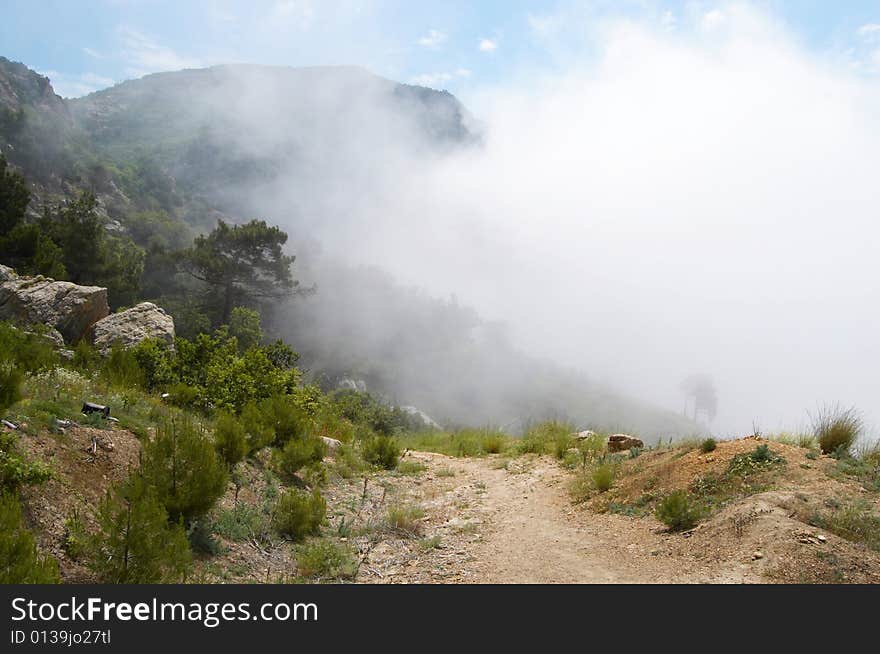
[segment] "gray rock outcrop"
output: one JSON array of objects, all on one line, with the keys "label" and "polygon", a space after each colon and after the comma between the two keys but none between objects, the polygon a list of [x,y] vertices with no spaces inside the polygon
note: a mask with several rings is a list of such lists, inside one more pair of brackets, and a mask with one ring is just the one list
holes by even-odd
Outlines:
[{"label": "gray rock outcrop", "polygon": [[44,324],[57,330],[67,343],[74,343],[80,340],[91,326],[109,314],[106,288],[78,285],[70,282],[58,281],[40,276],[34,277],[21,277],[8,267],[0,266],[0,320],[8,320],[24,324]]},{"label": "gray rock outcrop", "polygon": [[90,330],[90,334],[93,344],[103,353],[107,353],[117,341],[121,346],[126,348],[131,347],[149,338],[157,338],[170,346],[174,345],[175,331],[173,318],[157,305],[149,302],[143,302],[131,308],[105,317],[95,323]]}]

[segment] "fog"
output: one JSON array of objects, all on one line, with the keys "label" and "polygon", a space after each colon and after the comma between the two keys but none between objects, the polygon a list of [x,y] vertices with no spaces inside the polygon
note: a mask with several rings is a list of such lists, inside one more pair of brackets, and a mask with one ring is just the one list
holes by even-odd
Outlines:
[{"label": "fog", "polygon": [[[696,15],[671,30],[661,23],[604,22],[584,32],[585,47],[544,70],[525,69],[502,86],[470,89],[465,101],[482,142],[438,151],[424,146],[419,126],[408,123],[399,103],[388,105],[389,89],[352,73],[346,82],[307,99],[279,94],[268,78],[243,73],[234,98],[223,98],[230,117],[248,129],[225,132],[241,152],[265,153],[289,137],[277,127],[289,115],[314,117],[286,146],[292,153],[269,182],[249,187],[246,204],[288,229],[304,281],[318,283],[318,295],[334,293],[321,279],[320,259],[382,268],[396,282],[474,310],[485,320],[501,323],[512,346],[672,412],[682,412],[681,380],[693,373],[711,374],[718,390],[718,414],[710,428],[720,436],[803,427],[809,411],[833,401],[861,408],[870,424],[878,424],[880,290],[876,249],[880,136],[880,88],[846,59],[808,51],[781,24],[745,5],[732,5],[709,21]],[[336,319],[361,321],[347,337],[358,343],[400,332],[397,315],[383,305],[357,309],[353,303],[335,310],[361,313]],[[290,315],[309,312],[308,300],[295,301]]]},{"label": "fog", "polygon": [[367,217],[353,236],[363,260],[379,261],[394,274],[439,293],[455,291],[461,301],[511,325],[511,338],[525,349],[577,367],[651,402],[676,410],[683,405],[679,382],[693,371],[712,374],[718,389],[719,412],[711,427],[719,433],[750,433],[754,421],[764,430],[799,427],[819,404],[837,401],[864,409],[870,423],[877,421],[880,290],[876,252],[880,150],[880,96],[876,80],[862,77],[844,62],[812,56],[771,19],[739,7],[711,26],[701,22],[673,32],[644,25],[608,23],[596,37],[598,54],[561,72],[525,75],[513,86],[485,90],[472,106],[487,126],[486,148],[433,166],[398,187],[387,205]]}]

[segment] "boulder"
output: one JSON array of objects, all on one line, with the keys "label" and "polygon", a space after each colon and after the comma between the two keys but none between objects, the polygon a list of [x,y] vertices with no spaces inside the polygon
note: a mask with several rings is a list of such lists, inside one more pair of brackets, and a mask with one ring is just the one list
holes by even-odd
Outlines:
[{"label": "boulder", "polygon": [[4,265],[0,264],[0,283],[17,279],[17,275],[13,269]]},{"label": "boulder", "polygon": [[69,282],[58,281],[40,276],[34,277],[19,277],[8,267],[0,266],[0,320],[8,320],[25,324],[43,323],[57,330],[67,343],[75,343],[83,337],[90,326],[108,315],[109,311],[106,288],[79,285]]},{"label": "boulder", "polygon": [[644,447],[643,441],[637,438],[624,434],[615,434],[608,437],[608,446],[607,448],[609,452],[618,452],[628,450],[636,447],[640,448]]},{"label": "boulder", "polygon": [[326,446],[327,450],[330,455],[334,455],[342,444],[339,440],[328,437],[322,437],[322,440]]},{"label": "boulder", "polygon": [[125,348],[133,347],[144,340],[155,337],[173,347],[175,335],[173,318],[157,305],[149,302],[143,302],[131,308],[105,317],[95,323],[90,330],[90,336],[93,343],[102,353],[108,353],[114,343],[118,343]]},{"label": "boulder", "polygon": [[573,439],[577,441],[586,440],[595,436],[595,432],[591,430],[584,430],[579,432],[574,433],[571,435]]}]

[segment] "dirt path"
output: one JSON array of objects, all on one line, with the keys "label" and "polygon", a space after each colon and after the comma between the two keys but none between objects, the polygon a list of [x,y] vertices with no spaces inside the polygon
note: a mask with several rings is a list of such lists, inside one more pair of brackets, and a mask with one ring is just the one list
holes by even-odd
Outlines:
[{"label": "dirt path", "polygon": [[[428,522],[441,529],[453,521],[476,525],[474,537],[453,547],[458,555],[442,577],[432,581],[482,583],[736,583],[762,581],[747,565],[736,562],[725,566],[694,556],[683,556],[679,546],[682,536],[664,533],[652,519],[637,519],[619,515],[599,514],[571,505],[566,488],[568,474],[547,458],[522,458],[510,461],[505,470],[495,458],[463,459],[413,452],[414,457],[428,466],[428,475],[419,485],[419,495],[427,498]],[[455,476],[450,480],[433,475],[440,468],[455,471]],[[448,511],[450,495],[465,510],[456,512]],[[418,581],[405,573],[396,577],[395,582]]]}]

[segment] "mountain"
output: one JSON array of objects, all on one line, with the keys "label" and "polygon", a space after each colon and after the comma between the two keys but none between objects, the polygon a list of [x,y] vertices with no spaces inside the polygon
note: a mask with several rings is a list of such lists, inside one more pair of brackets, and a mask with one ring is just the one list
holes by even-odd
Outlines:
[{"label": "mountain", "polygon": [[[651,407],[594,383],[585,375],[521,353],[505,339],[503,327],[485,323],[472,309],[404,287],[406,281],[348,262],[369,259],[381,265],[381,255],[350,257],[359,247],[356,234],[387,210],[389,198],[399,198],[407,176],[451,155],[481,147],[484,129],[450,93],[390,81],[357,67],[290,68],[269,66],[229,65],[148,75],[69,101],[56,96],[48,79],[0,56],[0,148],[9,161],[23,171],[32,189],[31,213],[86,188],[93,191],[109,228],[130,234],[140,246],[149,249],[159,235],[167,248],[183,247],[197,233],[211,230],[219,218],[238,223],[257,216],[282,227],[290,236],[289,246],[297,255],[294,274],[318,292],[265,310],[264,317],[271,332],[294,344],[310,377],[331,388],[344,379],[366,380],[368,389],[404,405],[415,405],[447,424],[498,424],[516,430],[532,419],[562,418],[584,426],[637,431],[649,437],[694,433],[699,427],[676,414]],[[156,284],[144,299],[166,305]],[[389,247],[407,247],[393,238]],[[418,215],[399,218],[418,222]]]}]

